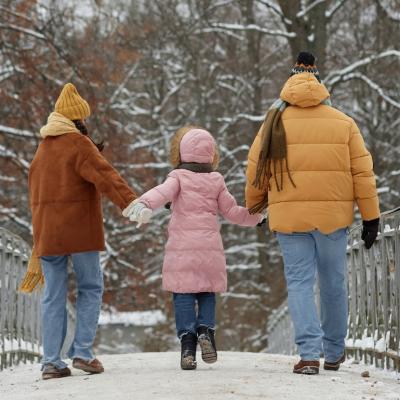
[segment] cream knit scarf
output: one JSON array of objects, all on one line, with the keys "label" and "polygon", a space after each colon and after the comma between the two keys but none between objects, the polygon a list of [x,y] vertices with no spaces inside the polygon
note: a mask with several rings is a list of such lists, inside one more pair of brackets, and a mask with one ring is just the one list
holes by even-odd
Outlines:
[{"label": "cream knit scarf", "polygon": [[57,112],[53,112],[49,115],[46,126],[41,127],[40,134],[43,139],[49,136],[59,136],[65,134],[74,132],[79,133],[79,131],[76,127],[74,123],[63,115]]}]

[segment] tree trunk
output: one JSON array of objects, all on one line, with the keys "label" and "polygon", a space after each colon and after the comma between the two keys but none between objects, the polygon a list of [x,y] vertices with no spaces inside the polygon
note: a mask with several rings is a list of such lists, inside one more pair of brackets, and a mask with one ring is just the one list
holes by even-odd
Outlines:
[{"label": "tree trunk", "polygon": [[[326,2],[319,3],[304,15],[298,15],[302,9],[300,0],[294,0],[289,2],[285,0],[277,0],[283,13],[292,23],[285,23],[287,31],[296,33],[296,36],[288,39],[289,44],[293,61],[295,62],[300,51],[308,51],[316,55],[318,68],[323,78],[325,70],[327,39],[327,29],[328,21],[326,16],[327,6]],[[312,2],[310,0],[308,4]]]},{"label": "tree trunk", "polygon": [[[273,309],[280,305],[284,298],[286,293],[282,264],[277,265],[271,262],[268,256],[268,245],[273,239],[273,234],[269,232],[267,227],[264,226],[257,229],[257,242],[263,245],[258,248],[258,259],[263,273],[262,275],[271,291],[269,297],[268,306]],[[252,106],[251,115],[259,115],[265,112],[262,105],[262,88],[260,83],[262,79],[260,64],[260,52],[261,36],[260,32],[250,30],[246,32],[247,44],[247,56],[249,61],[249,65],[253,68],[252,73],[251,80],[253,91]],[[256,24],[256,20],[254,12],[254,0],[247,0],[244,2],[240,2],[241,6],[241,12],[245,19],[246,25]],[[260,122],[252,122],[252,128],[253,135],[257,132],[260,126]]]}]

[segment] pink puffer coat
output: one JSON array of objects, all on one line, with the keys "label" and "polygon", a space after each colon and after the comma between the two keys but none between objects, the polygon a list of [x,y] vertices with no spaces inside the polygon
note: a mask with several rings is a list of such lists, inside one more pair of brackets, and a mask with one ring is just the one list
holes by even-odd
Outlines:
[{"label": "pink puffer coat", "polygon": [[[168,229],[169,236],[167,241],[163,267],[163,288],[168,291],[177,293],[226,292],[227,284],[226,264],[218,217],[218,212],[230,222],[244,226],[254,226],[262,219],[260,214],[251,215],[246,208],[238,206],[233,196],[229,193],[222,175],[216,172],[206,173],[198,173],[183,169],[177,169],[170,173],[166,181],[141,196],[140,201],[150,208],[156,209],[172,201],[172,214]],[[183,137],[180,147],[181,159],[185,162],[211,163],[214,155],[215,143],[211,135],[206,131],[194,128]]]}]

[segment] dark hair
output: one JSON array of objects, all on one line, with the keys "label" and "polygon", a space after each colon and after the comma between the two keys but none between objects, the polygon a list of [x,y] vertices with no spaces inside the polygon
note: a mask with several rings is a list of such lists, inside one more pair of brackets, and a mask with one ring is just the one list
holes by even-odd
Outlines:
[{"label": "dark hair", "polygon": [[75,120],[71,121],[73,122],[75,126],[81,133],[82,134],[86,136],[93,142],[100,152],[102,152],[104,148],[104,141],[97,143],[91,138],[89,134],[86,126],[82,120]]}]

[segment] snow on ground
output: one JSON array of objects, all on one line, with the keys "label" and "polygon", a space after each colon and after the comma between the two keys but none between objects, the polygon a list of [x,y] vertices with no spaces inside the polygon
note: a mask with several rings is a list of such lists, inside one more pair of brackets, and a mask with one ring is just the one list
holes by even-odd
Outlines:
[{"label": "snow on ground", "polygon": [[159,323],[163,323],[166,321],[166,317],[164,313],[160,310],[150,310],[148,311],[122,312],[113,311],[113,312],[102,311],[100,315],[99,321],[99,325],[121,324],[124,325],[147,326],[151,326],[156,325]]},{"label": "snow on ground", "polygon": [[223,352],[219,353],[219,361],[213,365],[208,365],[199,360],[197,371],[182,371],[179,367],[179,354],[174,352],[168,353],[143,353],[101,356],[106,372],[101,375],[87,375],[74,369],[72,377],[57,380],[41,381],[38,365],[26,365],[0,372],[0,399],[9,400],[120,400],[124,399],[147,400],[221,400],[250,399],[277,400],[322,400],[400,400],[400,381],[396,374],[369,368],[370,378],[362,378],[361,374],[367,367],[346,362],[338,372],[330,372],[322,370],[318,376],[305,376],[292,374],[291,370],[296,358],[262,353],[243,353]]}]

